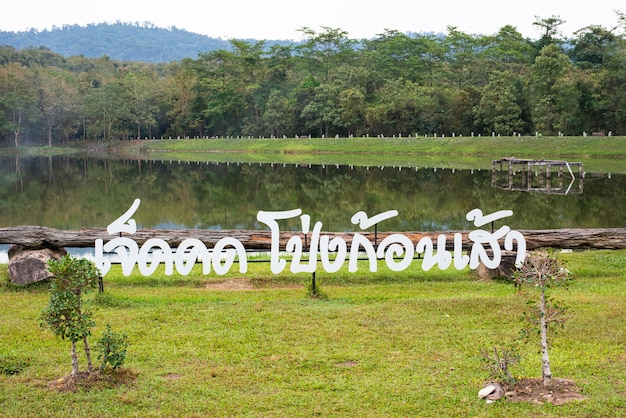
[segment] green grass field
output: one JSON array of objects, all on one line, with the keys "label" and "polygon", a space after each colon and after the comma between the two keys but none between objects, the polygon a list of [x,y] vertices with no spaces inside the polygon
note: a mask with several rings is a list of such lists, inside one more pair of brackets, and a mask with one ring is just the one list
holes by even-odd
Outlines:
[{"label": "green grass field", "polygon": [[[91,302],[97,324],[92,341],[98,338],[106,323],[128,335],[130,343],[126,367],[137,374],[135,382],[123,386],[74,392],[51,392],[45,384],[70,372],[69,344],[39,326],[39,315],[49,300],[45,286],[17,289],[7,283],[6,265],[0,265],[0,417],[179,416],[277,416],[358,416],[609,417],[626,416],[626,289],[625,285],[626,251],[595,251],[561,254],[574,276],[569,289],[555,289],[552,294],[570,306],[571,320],[555,337],[551,352],[553,375],[575,379],[587,400],[561,406],[524,404],[501,401],[488,406],[476,396],[488,376],[479,359],[480,348],[510,343],[519,336],[521,311],[532,293],[520,293],[508,282],[480,280],[470,271],[421,271],[418,263],[402,273],[391,273],[380,263],[379,271],[371,274],[363,268],[356,273],[317,274],[325,299],[306,298],[307,275],[270,275],[267,263],[252,263],[248,274],[230,273],[227,278],[195,274],[184,276],[123,277],[118,268],[105,277],[105,293]],[[534,343],[519,343],[522,360],[512,371],[519,377],[540,377],[539,346]],[[246,284],[235,290],[233,283]]]},{"label": "green grass field", "polygon": [[0,155],[42,156],[89,153],[97,156],[162,160],[230,162],[249,162],[258,163],[368,165],[437,167],[463,169],[490,168],[492,160],[511,156],[534,159],[560,159],[583,162],[587,172],[626,173],[626,136],[600,137],[454,137],[430,137],[410,138],[363,138],[257,139],[182,139],[75,143],[68,147],[24,147],[17,151],[11,148],[0,148]]},{"label": "green grass field", "polygon": [[586,171],[601,172],[626,173],[626,137],[459,137],[435,138],[431,137],[410,138],[268,139],[208,139],[131,141],[114,144],[117,152],[141,158],[166,160],[275,163],[293,163],[357,165],[394,165],[457,168],[490,168],[492,160],[511,156],[534,159],[559,159],[584,162]]},{"label": "green grass field", "polygon": [[356,138],[268,139],[199,139],[140,141],[147,149],[154,150],[190,151],[197,150],[289,153],[346,153],[361,154],[400,153],[459,155],[491,155],[494,151],[511,152],[526,157],[547,158],[551,155],[555,156],[572,157],[577,156],[591,158],[623,157],[626,144],[626,137],[527,137],[435,137]]}]

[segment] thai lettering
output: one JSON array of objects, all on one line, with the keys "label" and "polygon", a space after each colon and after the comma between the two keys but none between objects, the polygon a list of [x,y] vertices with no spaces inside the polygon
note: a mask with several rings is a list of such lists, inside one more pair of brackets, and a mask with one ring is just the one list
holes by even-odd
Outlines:
[{"label": "thai lettering", "polygon": [[[518,250],[523,249],[524,254],[520,256],[519,251],[516,257],[516,263],[522,263],[525,257],[525,241],[521,233],[512,230],[506,225],[491,233],[483,230],[477,230],[469,232],[468,237],[473,243],[471,250],[469,265],[471,269],[476,269],[482,262],[487,268],[494,269],[498,267],[501,261],[501,249],[499,244],[499,240],[513,232],[511,238],[505,238],[505,249],[512,249],[512,239],[518,240]],[[481,209],[474,209],[466,215],[467,221],[474,221],[475,226],[479,227],[506,217],[512,216],[512,211],[508,210],[499,211],[484,217]],[[490,250],[487,250],[484,245],[489,244]],[[491,257],[488,253],[491,252]]]},{"label": "thai lettering", "polygon": [[[347,244],[345,240],[340,237],[335,237],[331,239],[329,236],[325,235],[320,238],[320,258],[323,268],[326,272],[333,273],[339,271],[345,262],[347,255]],[[330,253],[335,253],[335,260],[331,261]]]},{"label": "thai lettering", "polygon": [[[199,259],[203,265],[203,274],[209,274],[212,266],[216,274],[223,275],[228,273],[238,257],[240,272],[247,273],[247,261],[245,248],[241,242],[233,238],[225,237],[219,240],[215,245],[212,251],[209,251],[203,242],[194,238],[189,238],[180,243],[175,252],[166,241],[156,238],[150,238],[141,247],[129,236],[120,236],[104,243],[102,239],[96,239],[95,244],[95,263],[103,276],[109,272],[111,267],[111,261],[104,257],[105,252],[115,254],[119,257],[123,275],[130,276],[136,264],[142,276],[151,276],[162,262],[165,266],[165,275],[172,275],[175,269],[181,275],[188,275]],[[136,222],[132,217],[140,205],[140,200],[136,198],[134,202],[124,214],[108,225],[107,232],[112,235],[125,233],[132,235],[136,233]]]},{"label": "thai lettering", "polygon": [[[383,240],[377,250],[377,258],[384,258],[386,263],[390,270],[395,271],[402,271],[409,267],[413,259],[415,250],[412,241],[404,235],[400,234],[391,234]],[[401,262],[396,262],[396,257],[402,256]]]},{"label": "thai lettering", "polygon": [[[429,270],[437,264],[441,270],[447,269],[450,265],[452,261],[452,257],[449,251],[446,250],[446,235],[439,235],[437,241],[437,249],[436,254],[433,250],[433,244],[431,239],[427,237],[421,238],[416,247],[417,252],[424,255],[423,257],[422,268],[425,272]],[[455,253],[459,253],[458,249]]]},{"label": "thai lettering", "polygon": [[[257,214],[257,220],[264,223],[269,226],[271,233],[270,264],[271,273],[277,274],[281,273],[287,265],[287,261],[280,258],[280,228],[277,222],[279,220],[289,219],[298,216],[302,213],[301,209],[294,209],[296,210],[282,211],[259,211]],[[294,247],[297,244],[293,243]]]},{"label": "thai lettering", "polygon": [[[516,264],[523,263],[526,253],[526,243],[522,234],[505,225],[491,232],[479,228],[467,234],[471,245],[468,252],[463,246],[463,237],[461,233],[455,233],[450,247],[445,234],[438,235],[436,244],[428,237],[422,237],[415,245],[408,236],[398,233],[389,234],[379,244],[370,240],[364,231],[398,215],[398,211],[390,210],[370,217],[363,211],[355,213],[351,219],[352,224],[357,225],[363,232],[354,232],[349,242],[342,236],[333,236],[322,232],[323,222],[315,222],[312,229],[310,216],[302,213],[301,208],[284,211],[259,211],[256,218],[270,229],[270,244],[269,259],[271,272],[279,275],[288,265],[291,273],[315,273],[320,262],[322,268],[329,273],[338,272],[348,261],[348,272],[357,272],[360,260],[366,261],[370,272],[377,271],[378,262],[383,259],[390,271],[402,271],[409,267],[417,255],[422,259],[422,269],[426,271],[436,266],[443,271],[452,265],[459,270],[469,267],[475,270],[481,263],[490,268],[495,268],[501,263],[502,251],[499,242],[504,241],[504,249],[511,252],[516,245]],[[104,276],[111,269],[111,261],[104,257],[104,253],[117,254],[124,275],[129,276],[136,265],[143,276],[150,276],[163,263],[165,275],[172,275],[175,269],[181,275],[190,274],[195,264],[201,261],[203,274],[209,274],[212,270],[219,275],[225,275],[237,261],[240,272],[245,273],[247,269],[247,255],[245,247],[239,240],[229,237],[222,238],[210,250],[201,240],[194,238],[185,239],[173,250],[165,240],[151,237],[140,246],[131,238],[136,232],[136,221],[132,218],[141,203],[137,198],[128,210],[106,228],[110,235],[120,234],[105,243],[101,238],[95,241],[95,263]],[[472,209],[465,217],[478,228],[513,215],[511,211],[505,210],[486,215],[479,209]],[[292,233],[287,240],[287,234],[281,231],[279,222],[300,217],[301,233]]]}]

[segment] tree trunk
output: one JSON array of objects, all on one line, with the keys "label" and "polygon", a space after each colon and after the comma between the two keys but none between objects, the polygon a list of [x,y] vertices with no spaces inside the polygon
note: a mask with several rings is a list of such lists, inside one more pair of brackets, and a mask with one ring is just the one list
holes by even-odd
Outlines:
[{"label": "tree trunk", "polygon": [[15,149],[19,148],[19,136],[21,129],[21,112],[17,111],[17,116],[14,111],[14,118],[13,116],[14,121],[17,125],[13,132],[14,133],[14,137]]},{"label": "tree trunk", "polygon": [[92,363],[91,354],[87,336],[86,335],[83,337],[84,347],[84,348],[86,356],[88,368],[88,374],[92,375],[93,370]]},{"label": "tree trunk", "polygon": [[[608,228],[606,229],[569,229],[547,230],[519,230],[525,238],[527,251],[544,247],[578,249],[626,249],[626,228]],[[109,235],[105,228],[85,228],[78,230],[63,230],[39,226],[22,225],[11,227],[0,227],[0,244],[15,244],[30,248],[43,248],[51,246],[62,247],[93,247],[96,239],[100,238],[106,241],[119,237],[118,235]],[[174,248],[187,238],[198,238],[209,247],[213,247],[221,238],[230,237],[237,239],[248,249],[271,249],[271,232],[267,230],[209,230],[187,229],[177,230],[159,229],[155,230],[140,229],[131,237],[140,245],[152,238],[161,238]],[[470,231],[445,231],[447,250],[453,250],[454,232],[462,233],[462,242],[464,250],[471,250],[473,243],[468,237]],[[416,244],[423,238],[427,237],[436,242],[441,232],[428,232],[408,231],[400,232]],[[322,234],[327,234],[330,238],[341,237],[350,244],[355,232],[329,232],[323,231]],[[291,237],[295,235],[303,236],[301,232],[280,231],[280,249],[284,248]],[[379,243],[392,233],[378,231],[377,235]],[[360,233],[373,242],[375,233],[368,231],[364,231]]]},{"label": "tree trunk", "polygon": [[72,368],[72,372],[71,374],[73,378],[77,378],[79,373],[79,365],[78,356],[76,350],[76,342],[72,340],[71,345],[71,356]]},{"label": "tree trunk", "polygon": [[48,146],[51,147],[52,147],[52,126],[53,125],[49,124],[47,130]]},{"label": "tree trunk", "polygon": [[552,377],[549,358],[547,336],[547,315],[545,295],[545,291],[542,286],[540,294],[540,321],[541,341],[542,363],[542,376],[544,387],[550,384]]}]

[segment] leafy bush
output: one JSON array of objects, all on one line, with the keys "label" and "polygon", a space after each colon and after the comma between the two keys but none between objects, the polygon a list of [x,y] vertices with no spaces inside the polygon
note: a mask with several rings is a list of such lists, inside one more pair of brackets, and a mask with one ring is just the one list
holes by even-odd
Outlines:
[{"label": "leafy bush", "polygon": [[111,326],[107,324],[106,329],[99,341],[97,343],[99,351],[98,359],[101,360],[100,370],[105,370],[109,367],[114,370],[123,366],[126,357],[127,343],[127,337],[125,334],[117,333],[111,331]]}]

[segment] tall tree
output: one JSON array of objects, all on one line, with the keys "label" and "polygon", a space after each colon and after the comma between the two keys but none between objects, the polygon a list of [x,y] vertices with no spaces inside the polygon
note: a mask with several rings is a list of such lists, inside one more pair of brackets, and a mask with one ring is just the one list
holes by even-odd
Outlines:
[{"label": "tall tree", "polygon": [[68,73],[52,67],[38,67],[35,71],[35,80],[38,97],[38,105],[44,120],[47,141],[50,148],[53,144],[53,133],[56,128],[60,133],[72,128],[71,125],[76,123],[72,115],[77,115],[80,101],[77,85],[72,75]]},{"label": "tall tree", "polygon": [[221,50],[200,55],[196,68],[198,72],[197,97],[194,107],[203,121],[204,128],[214,135],[229,135],[239,133],[239,128],[246,106],[245,90],[243,86],[241,69],[238,65],[238,59],[235,53],[229,51]]},{"label": "tall tree", "polygon": [[626,132],[626,91],[623,87],[626,83],[626,67],[617,63],[626,61],[626,45],[622,42],[622,46],[613,59],[611,65],[606,69],[598,74],[599,85],[599,92],[594,98],[594,104],[601,116],[602,123],[601,130],[617,132],[621,133]]},{"label": "tall tree", "polygon": [[112,79],[89,89],[83,100],[84,111],[86,114],[84,124],[85,135],[90,138],[99,138],[103,140],[112,140],[117,135],[120,139],[124,134],[123,124],[130,112],[128,100],[125,100],[126,93],[122,84],[119,80]]},{"label": "tall tree", "polygon": [[490,81],[482,90],[480,102],[475,112],[475,117],[479,126],[484,126],[488,132],[491,131],[497,134],[509,135],[513,133],[522,131],[524,127],[524,122],[522,119],[522,107],[520,101],[522,94],[518,89],[511,73],[507,72],[495,71],[490,76]]},{"label": "tall tree", "polygon": [[168,132],[175,137],[185,136],[195,131],[194,121],[192,117],[192,109],[197,81],[197,75],[191,65],[191,60],[184,60],[179,64],[174,64],[173,74],[165,80],[166,85],[165,90],[165,99],[167,103],[169,122]]},{"label": "tall tree", "polygon": [[[308,123],[309,128],[319,127],[321,132],[327,136],[333,133],[344,133],[348,134],[353,133],[357,125],[362,124],[365,118],[365,99],[368,89],[370,73],[366,68],[346,65],[333,69],[330,73],[328,81],[321,84],[315,90],[315,97],[302,111],[301,115]],[[335,132],[330,131],[336,128]]]},{"label": "tall tree", "polygon": [[269,93],[262,88],[268,74],[264,58],[265,56],[265,41],[250,43],[239,40],[231,40],[235,55],[236,67],[241,74],[239,77],[240,84],[239,88],[241,96],[245,103],[242,115],[241,130],[241,134],[254,136],[263,131],[263,124],[262,117],[263,107]]},{"label": "tall tree", "polygon": [[270,94],[268,99],[265,105],[265,109],[263,115],[263,120],[271,135],[278,137],[287,134],[288,129],[293,129],[293,122],[291,116],[293,112],[292,106],[284,94],[277,90],[273,90]]},{"label": "tall tree", "polygon": [[516,70],[532,64],[536,54],[535,49],[529,40],[523,37],[521,33],[514,27],[510,25],[504,25],[495,36],[486,37],[485,42],[485,48],[480,55],[485,59],[489,60],[489,65],[495,66],[503,70]]},{"label": "tall tree", "polygon": [[354,46],[356,41],[347,37],[348,33],[338,28],[322,27],[323,31],[319,32],[307,27],[303,27],[299,31],[306,37],[304,41],[298,48],[301,54],[309,60],[310,66],[314,74],[319,76],[323,81],[327,81],[329,77],[331,69],[340,65],[350,63],[355,56]]},{"label": "tall tree", "polygon": [[414,82],[402,80],[389,80],[376,94],[375,104],[368,107],[366,116],[369,132],[377,135],[382,134],[386,136],[399,135],[412,135],[416,133],[429,133],[434,131],[435,127],[433,117],[435,98],[434,89],[430,87],[424,87]]},{"label": "tall tree", "polygon": [[537,26],[541,33],[541,37],[536,43],[536,47],[537,51],[541,51],[546,46],[555,43],[559,44],[562,41],[559,26],[560,26],[567,22],[559,16],[553,14],[551,17],[543,18],[536,16],[533,25]]},{"label": "tall tree", "polygon": [[447,34],[444,40],[444,45],[446,48],[446,67],[447,77],[454,86],[460,88],[465,88],[476,83],[476,77],[480,76],[483,72],[478,60],[481,43],[479,38],[460,31],[455,27],[449,25]]},{"label": "tall tree", "polygon": [[27,123],[34,121],[37,115],[37,100],[32,81],[33,75],[30,69],[15,62],[11,62],[4,65],[0,66],[0,135],[6,132],[11,134],[14,145],[18,149],[20,142],[22,133]]},{"label": "tall tree", "polygon": [[385,80],[400,78],[426,84],[431,84],[434,72],[443,60],[444,50],[440,42],[432,35],[413,34],[409,35],[393,30],[388,30],[373,39],[364,41],[364,50],[362,54],[369,68],[378,73]]},{"label": "tall tree", "polygon": [[157,125],[156,115],[159,109],[156,103],[159,103],[161,92],[160,85],[160,81],[154,71],[148,67],[143,67],[136,70],[128,71],[125,76],[121,81],[123,90],[126,93],[125,98],[128,102],[129,115],[135,127],[136,139],[142,139],[142,128],[145,129],[144,133],[151,134],[151,129]]},{"label": "tall tree", "polygon": [[557,84],[560,79],[571,66],[569,59],[560,49],[556,44],[550,44],[542,49],[531,68],[531,78],[530,82],[533,107],[533,121],[537,130],[549,134],[553,134],[558,114],[558,98],[559,92]]},{"label": "tall tree", "polygon": [[578,66],[586,68],[603,66],[610,63],[610,62],[617,52],[619,48],[616,37],[613,32],[598,25],[592,25],[581,29],[575,32],[574,46],[569,52],[570,57]]},{"label": "tall tree", "polygon": [[294,48],[290,45],[286,46],[282,45],[272,45],[267,53],[267,60],[268,82],[272,90],[280,86],[284,83],[288,81],[295,64],[292,54]]}]

